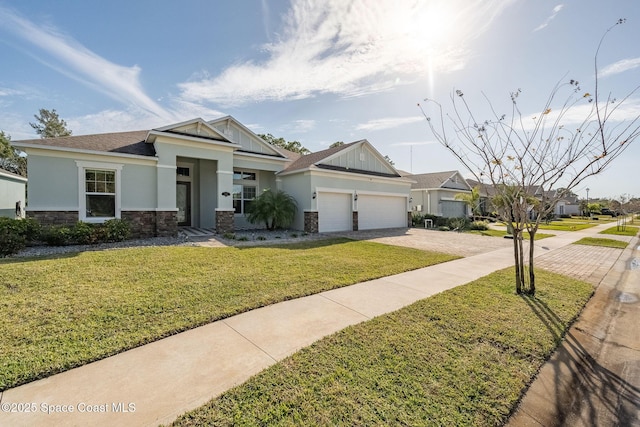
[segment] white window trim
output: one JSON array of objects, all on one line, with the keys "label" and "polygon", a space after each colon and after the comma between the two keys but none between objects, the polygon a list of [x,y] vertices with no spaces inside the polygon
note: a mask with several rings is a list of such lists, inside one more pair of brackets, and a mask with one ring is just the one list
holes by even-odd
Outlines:
[{"label": "white window trim", "polygon": [[[97,223],[102,223],[107,220],[116,218],[121,219],[121,172],[124,164],[119,164],[98,162],[76,161],[78,169],[79,215],[79,220],[84,222]],[[115,217],[95,218],[86,216],[86,184],[85,182],[87,169],[92,169],[110,171],[115,171],[116,175],[115,180],[116,187],[115,192]]]},{"label": "white window trim", "polygon": [[243,217],[247,215],[244,211],[244,201],[248,199],[244,199],[244,187],[247,186],[256,188],[256,198],[260,195],[259,178],[259,172],[258,170],[243,168],[234,168],[231,174],[235,174],[236,172],[245,173],[251,173],[255,174],[255,180],[233,180],[232,186],[238,185],[242,185],[242,198],[240,199],[242,202],[242,213],[236,213],[234,208],[234,215],[237,217]]}]

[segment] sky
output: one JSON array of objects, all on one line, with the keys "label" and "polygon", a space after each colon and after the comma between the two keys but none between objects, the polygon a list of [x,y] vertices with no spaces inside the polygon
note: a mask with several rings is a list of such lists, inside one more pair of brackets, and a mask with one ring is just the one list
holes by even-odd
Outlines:
[{"label": "sky", "polygon": [[[179,0],[57,0],[0,0],[0,128],[14,140],[37,138],[30,125],[40,108],[55,109],[75,135],[156,128],[199,117],[209,120],[230,114],[254,131],[298,141],[313,152],[324,149],[336,141],[350,142],[365,139],[394,161],[397,169],[418,173],[458,170],[468,175],[453,154],[436,142],[418,105],[431,98],[448,108],[455,90],[463,90],[477,117],[490,118],[494,112],[510,111],[510,94],[520,88],[519,105],[524,117],[539,115],[556,83],[576,79],[584,90],[594,92],[594,54],[602,36],[619,18],[627,19],[608,33],[598,55],[599,93],[625,100],[619,117],[628,119],[640,114],[640,92],[631,93],[640,83],[640,2],[636,0],[331,0]],[[615,198],[623,195],[640,197],[640,138],[602,174],[588,179],[573,190],[582,196]]]}]

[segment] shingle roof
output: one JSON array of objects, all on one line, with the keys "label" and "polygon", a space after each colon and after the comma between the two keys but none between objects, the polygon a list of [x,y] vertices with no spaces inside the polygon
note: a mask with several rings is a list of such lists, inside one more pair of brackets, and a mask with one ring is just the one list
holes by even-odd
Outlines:
[{"label": "shingle roof", "polygon": [[438,188],[442,186],[447,180],[458,172],[454,170],[455,171],[449,171],[430,173],[410,175],[406,176],[417,182],[412,185],[412,189],[417,189]]},{"label": "shingle roof", "polygon": [[64,137],[26,140],[14,141],[11,143],[19,147],[23,144],[28,144],[76,149],[90,150],[148,156],[156,156],[153,144],[145,143],[148,130],[141,131],[136,131],[88,135],[70,136]]}]

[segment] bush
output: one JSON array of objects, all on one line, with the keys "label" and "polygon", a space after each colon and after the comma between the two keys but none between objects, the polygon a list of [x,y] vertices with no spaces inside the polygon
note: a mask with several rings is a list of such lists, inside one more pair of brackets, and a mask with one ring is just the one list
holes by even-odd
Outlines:
[{"label": "bush", "polygon": [[16,220],[17,224],[20,229],[22,234],[26,240],[26,242],[35,242],[40,240],[42,229],[42,227],[38,221],[32,218],[23,218],[25,219]]},{"label": "bush", "polygon": [[50,226],[43,231],[41,238],[45,242],[50,246],[64,246],[70,244],[72,239],[72,233],[70,228],[66,226]]},{"label": "bush", "polygon": [[16,253],[23,249],[26,245],[26,239],[21,224],[18,224],[23,220],[18,220],[4,217],[0,219],[0,257],[5,257]]},{"label": "bush", "polygon": [[472,230],[480,230],[485,231],[483,230],[488,230],[488,222],[486,221],[474,221],[469,224],[469,229]]},{"label": "bush", "polygon": [[237,239],[239,241],[247,241],[250,239],[246,236],[242,236]]},{"label": "bush", "polygon": [[236,237],[234,233],[228,232],[223,234],[223,238],[231,240],[234,240]]},{"label": "bush", "polygon": [[128,222],[124,220],[120,219],[112,219],[104,222],[102,226],[106,231],[106,242],[120,242],[125,240],[129,238],[130,234],[130,227]]},{"label": "bush", "polygon": [[257,236],[256,240],[263,241],[264,241],[268,239],[264,236],[260,235],[261,236]]},{"label": "bush", "polygon": [[91,224],[79,221],[78,221],[71,230],[71,238],[75,243],[82,244],[93,244],[98,242],[98,235],[95,231],[95,227]]},{"label": "bush", "polygon": [[450,231],[450,228],[447,226],[440,226],[436,228],[438,229],[436,230],[441,231]]},{"label": "bush", "polygon": [[448,227],[457,231],[461,231],[467,229],[469,225],[469,221],[468,219],[464,217],[459,217],[461,218],[450,218],[448,222],[449,222],[448,226],[450,226]]}]

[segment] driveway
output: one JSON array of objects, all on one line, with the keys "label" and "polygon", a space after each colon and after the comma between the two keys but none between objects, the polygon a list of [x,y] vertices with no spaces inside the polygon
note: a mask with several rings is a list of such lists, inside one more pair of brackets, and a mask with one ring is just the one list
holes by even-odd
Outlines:
[{"label": "driveway", "polygon": [[513,246],[512,240],[466,233],[460,233],[451,231],[447,232],[418,228],[407,228],[397,229],[370,230],[350,232],[330,233],[334,235],[346,237],[357,240],[367,240],[392,245],[409,247],[424,250],[437,251],[466,257]]}]

